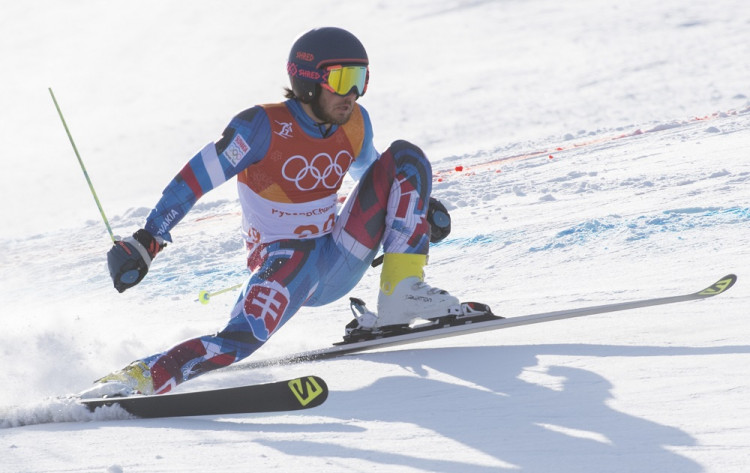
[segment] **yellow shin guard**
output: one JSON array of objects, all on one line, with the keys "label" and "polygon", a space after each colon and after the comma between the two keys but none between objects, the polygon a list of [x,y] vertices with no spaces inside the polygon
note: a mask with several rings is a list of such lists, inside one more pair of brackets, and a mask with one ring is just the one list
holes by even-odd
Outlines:
[{"label": "yellow shin guard", "polygon": [[387,295],[391,295],[398,284],[400,282],[408,277],[416,277],[422,281],[424,278],[423,268],[427,263],[427,255],[417,254],[391,253],[385,253],[384,258],[380,281],[380,290]]}]

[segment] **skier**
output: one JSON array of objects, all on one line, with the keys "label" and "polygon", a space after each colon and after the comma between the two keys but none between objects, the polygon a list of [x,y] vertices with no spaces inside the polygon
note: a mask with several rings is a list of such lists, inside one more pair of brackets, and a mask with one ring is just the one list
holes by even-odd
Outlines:
[{"label": "skier", "polygon": [[[236,176],[250,276],[232,310],[227,326],[218,333],[185,341],[161,353],[138,360],[96,381],[83,397],[165,393],[181,383],[208,371],[232,364],[252,354],[303,306],[319,306],[340,299],[358,283],[382,246],[384,254],[376,314],[367,311],[347,326],[347,331],[378,331],[387,326],[407,324],[417,318],[431,318],[460,312],[458,298],[427,284],[422,280],[431,237],[439,238],[449,231],[449,222],[431,226],[428,220],[432,174],[430,164],[419,147],[405,141],[396,141],[381,154],[374,149],[372,126],[367,111],[356,102],[367,91],[370,64],[364,47],[353,34],[337,27],[315,28],[295,39],[286,65],[292,88],[286,88],[286,102],[255,106],[235,115],[217,142],[206,145],[169,183],[141,229],[114,244],[107,254],[109,272],[119,293],[138,284],[147,273],[151,262],[171,239],[170,230],[179,223],[202,195]],[[337,192],[347,171],[358,182],[337,216]],[[435,199],[431,200],[444,220],[448,212]]]}]

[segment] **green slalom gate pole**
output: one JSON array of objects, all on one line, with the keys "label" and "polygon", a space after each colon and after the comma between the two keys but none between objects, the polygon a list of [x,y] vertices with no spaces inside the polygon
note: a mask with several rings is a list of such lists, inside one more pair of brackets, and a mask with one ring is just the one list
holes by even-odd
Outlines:
[{"label": "green slalom gate pole", "polygon": [[[54,104],[79,163],[104,223],[114,244],[115,238],[108,220],[88,174],[79,152],[65,120],[63,114],[54,94],[53,90],[50,88],[48,89]],[[236,289],[242,286],[242,284],[238,284],[233,286],[225,288],[219,291],[211,292],[204,290],[200,291],[198,300],[203,304],[207,304],[213,296],[219,295]]]},{"label": "green slalom gate pole", "polygon": [[84,175],[102,218],[113,243],[115,242],[115,238],[107,218],[87,172],[66,122],[53,92],[51,88],[48,89],[65,130]]},{"label": "green slalom gate pole", "polygon": [[239,284],[214,292],[209,292],[205,290],[200,291],[198,301],[205,305],[210,302],[211,297],[225,293],[236,289],[242,286],[244,284]]}]

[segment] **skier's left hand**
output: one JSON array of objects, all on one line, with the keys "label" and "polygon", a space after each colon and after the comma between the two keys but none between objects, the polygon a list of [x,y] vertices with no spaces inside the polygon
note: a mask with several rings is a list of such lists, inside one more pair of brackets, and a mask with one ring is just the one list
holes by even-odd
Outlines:
[{"label": "skier's left hand", "polygon": [[157,239],[144,229],[140,229],[131,236],[115,241],[114,245],[107,253],[108,268],[115,288],[121,293],[139,283],[145,276],[153,259],[166,245],[161,238]]},{"label": "skier's left hand", "polygon": [[440,201],[433,197],[430,197],[429,205],[426,219],[430,223],[431,229],[430,242],[435,243],[441,241],[448,236],[451,230],[451,218],[445,206]]}]

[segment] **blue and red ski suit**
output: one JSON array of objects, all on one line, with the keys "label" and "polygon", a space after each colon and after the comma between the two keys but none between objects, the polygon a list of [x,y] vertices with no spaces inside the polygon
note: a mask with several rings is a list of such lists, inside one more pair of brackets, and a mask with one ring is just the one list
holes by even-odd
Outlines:
[{"label": "blue and red ski suit", "polygon": [[[293,99],[279,104],[254,106],[234,117],[217,142],[210,143],[191,159],[165,189],[160,200],[148,216],[145,227],[151,234],[171,242],[170,230],[187,214],[201,196],[236,176],[248,255],[247,264],[251,274],[231,312],[229,323],[218,333],[187,340],[165,351],[142,359],[149,366],[156,393],[165,393],[182,382],[208,371],[229,365],[250,355],[264,343],[303,306],[319,306],[340,299],[359,282],[381,246],[385,252],[427,254],[429,246],[429,225],[426,219],[432,176],[430,164],[420,149],[406,141],[396,141],[380,155],[374,147],[372,125],[365,109],[356,103],[348,123],[327,128],[318,124],[308,116],[297,101]],[[347,172],[358,182],[337,213],[337,193]]]}]

